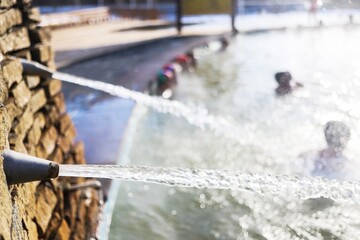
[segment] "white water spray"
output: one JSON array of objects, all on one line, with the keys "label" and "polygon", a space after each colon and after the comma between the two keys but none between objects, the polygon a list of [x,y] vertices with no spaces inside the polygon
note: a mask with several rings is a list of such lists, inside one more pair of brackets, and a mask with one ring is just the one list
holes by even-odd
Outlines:
[{"label": "white water spray", "polygon": [[[342,201],[354,203],[360,203],[360,184],[353,182],[344,182],[311,177],[303,177],[299,178],[293,177],[264,175],[245,173],[236,173],[227,171],[194,169],[168,168],[142,167],[128,166],[86,165],[80,166],[66,165],[62,165],[60,169],[60,176],[109,178],[122,180],[148,182],[181,187],[209,188],[222,189],[231,189],[245,191],[249,191],[266,194],[290,194],[298,196],[304,199],[309,198],[325,197],[338,201]],[[223,118],[216,117],[209,114],[206,109],[191,107],[177,101],[172,101],[157,97],[146,95],[142,93],[130,90],[124,87],[61,73],[55,72],[53,78],[102,91],[121,98],[130,99],[152,108],[159,112],[171,114],[176,117],[182,117],[187,120],[190,124],[204,130],[210,130],[218,134],[225,136],[234,140],[238,140],[236,132]]]},{"label": "white water spray", "polygon": [[210,115],[206,109],[198,107],[190,107],[178,101],[164,99],[160,97],[151,96],[119,86],[111,84],[75,76],[58,72],[54,72],[52,76],[55,79],[83,86],[102,91],[121,98],[133,100],[146,106],[154,109],[159,112],[171,114],[172,116],[184,118],[192,125],[204,130],[211,130],[219,134],[230,133],[230,124],[223,118]]},{"label": "white water spray", "polygon": [[243,173],[221,170],[197,169],[152,167],[134,166],[97,165],[61,165],[59,176],[76,177],[90,177],[116,179],[130,181],[136,181],[162,184],[170,186],[200,188],[229,189],[233,190],[248,191],[264,194],[289,194],[297,196],[303,199],[323,197],[329,198],[341,202],[360,203],[360,184],[355,182],[330,180],[316,177],[300,177],[280,176],[264,175],[248,173]]}]

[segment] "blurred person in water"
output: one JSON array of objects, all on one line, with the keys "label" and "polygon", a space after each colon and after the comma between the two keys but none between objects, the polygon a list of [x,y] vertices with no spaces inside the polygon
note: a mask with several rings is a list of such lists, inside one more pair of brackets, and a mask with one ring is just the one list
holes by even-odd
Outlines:
[{"label": "blurred person in water", "polygon": [[292,81],[292,75],[288,71],[286,72],[279,72],[274,75],[275,79],[278,84],[278,86],[275,90],[276,94],[279,96],[280,96],[292,93],[295,89],[302,87],[304,86],[300,83]]},{"label": "blurred person in water", "polygon": [[[343,152],[346,147],[351,135],[350,130],[347,125],[342,122],[338,121],[330,121],[325,124],[324,131],[325,139],[327,143],[327,147],[311,157],[307,154],[301,155],[306,158],[304,158],[307,169],[310,170],[312,176],[318,176],[330,179],[350,180],[347,178],[351,177],[351,173],[345,170],[345,165],[347,164],[348,160]],[[328,198],[321,197],[319,198],[313,198],[307,199],[304,203],[304,207],[306,207],[308,211],[320,211],[332,206],[334,205],[334,201]]]},{"label": "blurred person in water", "polygon": [[317,12],[318,4],[318,0],[309,0],[309,14],[310,16],[314,16],[315,17]]},{"label": "blurred person in water", "polygon": [[350,138],[351,134],[350,130],[347,125],[341,122],[337,121],[330,121],[326,123],[324,129],[324,133],[326,141],[328,146],[324,149],[319,152],[317,158],[314,163],[314,168],[311,175],[325,176],[324,177],[328,176],[330,177],[335,175],[343,171],[346,159],[346,157],[342,154]]},{"label": "blurred person in water", "polygon": [[157,87],[157,95],[161,96],[165,98],[171,98],[173,94],[174,89],[177,84],[176,74],[174,69],[173,69],[169,66],[164,66],[164,68],[159,71],[156,77]]},{"label": "blurred person in water", "polygon": [[305,160],[306,166],[313,176],[319,176],[327,178],[338,178],[342,179],[346,176],[345,171],[345,165],[348,160],[343,153],[345,149],[350,138],[351,134],[350,130],[348,126],[342,122],[338,121],[330,121],[325,124],[324,131],[325,139],[327,143],[327,147],[317,152],[315,155],[309,156],[309,154],[304,154],[300,156]]},{"label": "blurred person in water", "polygon": [[196,66],[196,60],[193,53],[191,52],[187,52],[186,54],[182,54],[177,56],[174,61],[176,63],[180,66],[183,71],[192,72]]},{"label": "blurred person in water", "polygon": [[309,0],[309,6],[308,4],[309,13],[308,18],[310,22],[310,23],[314,23],[320,25],[318,26],[323,26],[323,24],[324,24],[322,20],[317,21],[317,16],[318,8],[322,6],[323,5],[323,1],[321,0]]}]

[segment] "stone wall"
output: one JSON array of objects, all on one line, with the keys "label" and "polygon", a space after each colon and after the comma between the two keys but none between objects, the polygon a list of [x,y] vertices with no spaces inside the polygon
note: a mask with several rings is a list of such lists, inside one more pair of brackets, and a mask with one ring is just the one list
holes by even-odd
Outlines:
[{"label": "stone wall", "polygon": [[[23,74],[21,64],[8,56],[14,56],[33,60],[53,68],[55,67],[53,50],[50,45],[50,35],[49,31],[38,26],[40,19],[40,14],[38,8],[32,8],[30,0],[0,0],[0,117],[1,121],[0,136],[0,145],[3,149],[9,146],[12,150],[51,160],[59,163],[76,164],[85,164],[83,143],[75,142],[76,130],[69,115],[67,114],[60,82],[53,79],[43,79],[38,77]],[[97,222],[101,202],[100,195],[96,189],[89,188],[74,189],[70,187],[88,181],[84,179],[60,179],[7,186],[1,159],[0,166],[0,240],[17,239],[88,239],[95,238]]]}]

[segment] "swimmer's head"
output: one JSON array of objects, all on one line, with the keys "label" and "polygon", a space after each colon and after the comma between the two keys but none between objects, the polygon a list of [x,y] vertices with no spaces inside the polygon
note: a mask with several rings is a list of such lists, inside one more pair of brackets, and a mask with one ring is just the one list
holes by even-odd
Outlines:
[{"label": "swimmer's head", "polygon": [[287,84],[292,80],[292,76],[291,76],[290,72],[280,72],[276,73],[274,77],[275,77],[275,79],[279,85],[282,85]]},{"label": "swimmer's head", "polygon": [[338,151],[343,151],[346,146],[350,138],[351,134],[349,127],[345,124],[339,121],[330,121],[328,122],[327,122],[324,128],[325,139],[326,139],[328,146],[337,150]]}]

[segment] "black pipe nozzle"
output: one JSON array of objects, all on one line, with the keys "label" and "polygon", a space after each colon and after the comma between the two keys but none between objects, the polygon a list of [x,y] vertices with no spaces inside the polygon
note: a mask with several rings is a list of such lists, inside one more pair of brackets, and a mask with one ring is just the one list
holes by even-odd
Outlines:
[{"label": "black pipe nozzle", "polygon": [[34,181],[47,180],[58,177],[59,171],[59,166],[57,163],[39,158],[9,150],[5,150],[2,155],[4,159],[3,166],[7,181],[8,185],[23,183]]}]

